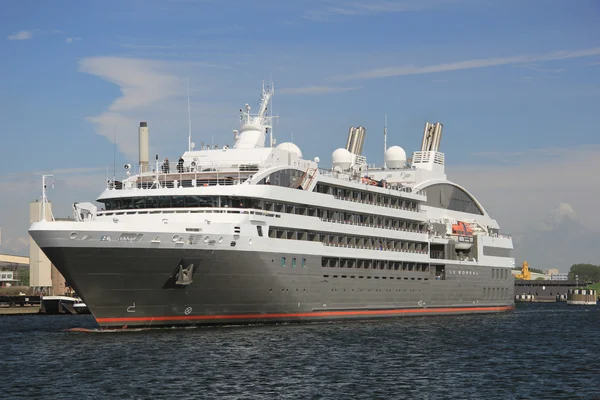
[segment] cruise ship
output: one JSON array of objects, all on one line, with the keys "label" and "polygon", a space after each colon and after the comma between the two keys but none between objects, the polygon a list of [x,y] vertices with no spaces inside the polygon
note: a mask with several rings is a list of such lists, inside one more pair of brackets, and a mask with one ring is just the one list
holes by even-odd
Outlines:
[{"label": "cruise ship", "polygon": [[409,160],[401,146],[387,147],[387,131],[383,167],[370,166],[362,153],[367,130],[351,126],[345,146],[332,152],[331,169],[320,168],[320,158],[305,159],[298,145],[288,142],[275,144],[268,109],[274,90],[264,86],[255,114],[247,104],[240,111],[240,128],[233,131],[235,144],[228,146],[201,146],[198,151],[189,139],[188,148],[176,162],[148,159],[148,125],[142,121],[139,128],[139,166],[126,165],[122,180],[110,180],[96,202],[74,203],[72,221],[43,220],[30,226],[30,235],[84,301],[101,327],[161,326],[165,325],[274,323],[502,312],[514,309],[513,246],[511,237],[501,233],[499,225],[464,187],[447,179],[444,153],[439,152],[443,125],[426,122],[421,147]]}]

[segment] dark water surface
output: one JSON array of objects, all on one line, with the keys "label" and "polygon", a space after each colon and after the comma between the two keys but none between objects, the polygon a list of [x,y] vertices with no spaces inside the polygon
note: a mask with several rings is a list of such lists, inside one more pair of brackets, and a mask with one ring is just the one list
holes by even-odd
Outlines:
[{"label": "dark water surface", "polygon": [[153,330],[132,332],[96,333],[63,332],[65,328],[79,327],[96,328],[92,316],[0,316],[0,398],[91,399],[103,398],[170,399],[206,398],[211,399],[351,399],[355,398],[378,399],[544,399],[563,398],[600,399],[600,306],[581,307],[558,304],[519,304],[515,312],[495,315],[420,317],[381,321]]}]

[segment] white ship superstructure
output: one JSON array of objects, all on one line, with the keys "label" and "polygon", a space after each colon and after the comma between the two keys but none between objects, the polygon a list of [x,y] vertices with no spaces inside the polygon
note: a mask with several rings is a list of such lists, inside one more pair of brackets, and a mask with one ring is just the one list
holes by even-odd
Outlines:
[{"label": "white ship superstructure", "polygon": [[74,222],[59,221],[35,223],[29,232],[81,296],[101,325],[150,325],[170,323],[200,323],[379,317],[428,313],[496,312],[513,308],[511,237],[500,233],[499,225],[466,189],[446,179],[444,154],[439,151],[443,125],[426,123],[421,149],[409,161],[399,145],[386,148],[384,168],[370,168],[361,153],[367,131],[362,127],[350,129],[346,146],[332,152],[332,169],[319,168],[320,159],[306,160],[298,146],[287,142],[275,146],[267,109],[273,90],[264,87],[256,115],[247,104],[241,111],[241,127],[234,132],[234,146],[210,146],[195,150],[190,140],[189,148],[175,164],[163,161],[148,162],[147,123],[140,123],[140,160],[137,174],[130,174],[131,166],[126,165],[127,175],[122,181],[111,181],[97,200],[104,206],[99,210],[91,203],[74,204]]}]

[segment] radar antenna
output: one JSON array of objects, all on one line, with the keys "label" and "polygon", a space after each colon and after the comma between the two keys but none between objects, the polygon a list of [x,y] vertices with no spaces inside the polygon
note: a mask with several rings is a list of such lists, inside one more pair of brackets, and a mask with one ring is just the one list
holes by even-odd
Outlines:
[{"label": "radar antenna", "polygon": [[258,112],[251,114],[251,107],[247,104],[240,111],[240,117],[241,125],[239,133],[239,139],[236,141],[235,148],[245,148],[264,147],[267,134],[269,135],[270,144],[271,148],[275,142],[272,135],[272,122],[278,116],[269,115],[268,110],[270,106],[270,102],[274,94],[273,84],[266,87],[263,80],[262,87],[262,92],[258,104]]}]

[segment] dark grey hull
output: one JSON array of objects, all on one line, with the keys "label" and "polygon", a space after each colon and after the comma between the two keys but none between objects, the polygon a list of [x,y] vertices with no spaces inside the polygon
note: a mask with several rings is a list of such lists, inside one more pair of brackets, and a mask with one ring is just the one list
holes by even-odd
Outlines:
[{"label": "dark grey hull", "polygon": [[[230,250],[214,250],[48,247],[42,249],[80,296],[101,326],[147,326],[193,324],[232,324],[266,322],[316,321],[347,319],[383,318],[406,316],[479,313],[494,313],[514,309],[514,283],[513,278],[499,279],[492,268],[477,266],[445,265],[445,279],[436,280],[433,267],[426,271],[403,271],[321,267],[321,257],[304,255]],[[193,271],[190,284],[182,283],[179,273],[180,265]],[[282,267],[281,257],[286,257],[287,265]]]}]

